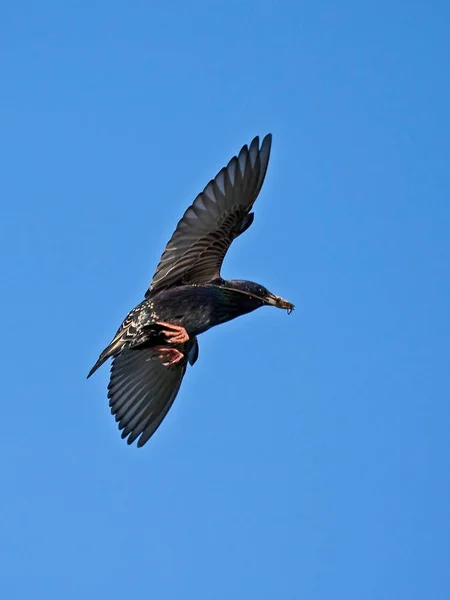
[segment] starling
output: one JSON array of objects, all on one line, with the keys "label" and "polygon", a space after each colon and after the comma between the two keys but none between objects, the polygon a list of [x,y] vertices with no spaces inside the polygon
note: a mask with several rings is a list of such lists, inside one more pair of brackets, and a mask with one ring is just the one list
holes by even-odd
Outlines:
[{"label": "starling", "polygon": [[197,336],[211,328],[266,305],[274,306],[291,312],[294,308],[293,304],[273,294],[261,285],[250,281],[221,279],[220,270],[227,251],[233,240],[247,230],[253,222],[254,215],[252,209],[264,181],[269,160],[272,136],[268,134],[259,145],[259,136],[241,149],[196,198],[184,214],[163,253],[144,300],[128,314],[113,339],[103,352],[89,373],[88,379],[108,358],[112,358],[111,374],[108,389],[109,404],[124,438],[131,444],[138,439],[137,446],[142,447],[156,431],[173,403],[178,392],[188,363],[193,366],[199,355]]}]

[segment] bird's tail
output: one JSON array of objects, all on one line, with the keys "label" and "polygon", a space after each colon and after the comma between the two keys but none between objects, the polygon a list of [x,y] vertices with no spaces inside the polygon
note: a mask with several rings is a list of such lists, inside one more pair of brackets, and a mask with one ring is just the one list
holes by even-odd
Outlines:
[{"label": "bird's tail", "polygon": [[98,359],[88,374],[87,379],[105,362],[111,357],[115,356],[119,351],[123,349],[124,343],[122,336],[116,336],[111,342],[103,351],[100,355]]},{"label": "bird's tail", "polygon": [[108,356],[103,356],[103,353],[102,353],[99,358],[89,372],[87,376],[87,379],[89,379],[93,373],[110,357]]}]

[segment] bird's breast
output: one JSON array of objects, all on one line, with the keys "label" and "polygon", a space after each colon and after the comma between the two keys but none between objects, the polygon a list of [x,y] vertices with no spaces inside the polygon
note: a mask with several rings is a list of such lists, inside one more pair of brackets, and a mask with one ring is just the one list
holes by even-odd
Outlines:
[{"label": "bird's breast", "polygon": [[242,306],[239,301],[241,295],[232,294],[215,286],[181,286],[162,291],[152,299],[154,313],[158,315],[158,320],[165,321],[184,327],[190,335],[199,335],[214,326],[230,320],[253,309]]}]

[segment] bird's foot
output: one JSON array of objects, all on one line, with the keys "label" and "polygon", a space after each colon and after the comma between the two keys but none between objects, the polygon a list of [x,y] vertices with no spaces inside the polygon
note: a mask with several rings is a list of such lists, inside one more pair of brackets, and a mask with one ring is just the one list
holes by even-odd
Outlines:
[{"label": "bird's foot", "polygon": [[156,322],[156,324],[162,327],[161,333],[165,336],[167,343],[174,344],[183,344],[189,340],[189,336],[185,328],[180,326],[175,325],[165,322]]},{"label": "bird's foot", "polygon": [[175,348],[167,347],[157,347],[158,354],[155,356],[162,361],[163,366],[169,366],[174,365],[180,362],[184,357],[183,353]]}]

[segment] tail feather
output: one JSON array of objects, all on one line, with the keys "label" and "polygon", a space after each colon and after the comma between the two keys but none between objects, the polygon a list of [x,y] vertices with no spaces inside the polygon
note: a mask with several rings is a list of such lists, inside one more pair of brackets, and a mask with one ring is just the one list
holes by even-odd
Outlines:
[{"label": "tail feather", "polygon": [[87,379],[89,379],[95,372],[109,357],[110,356],[106,356],[104,357],[100,356],[99,358],[89,372],[87,376]]},{"label": "tail feather", "polygon": [[98,359],[87,375],[87,379],[89,379],[95,372],[97,370],[111,357],[117,352],[113,352],[109,345],[100,355]]},{"label": "tail feather", "polygon": [[118,354],[124,347],[126,343],[122,336],[116,336],[111,342],[103,351],[100,355],[97,361],[92,368],[88,374],[87,379],[101,366],[110,358]]},{"label": "tail feather", "polygon": [[109,358],[114,356],[127,346],[133,338],[136,332],[136,324],[134,320],[136,309],[129,313],[127,317],[118,330],[110,343],[103,351],[89,373],[87,377],[88,378]]}]

